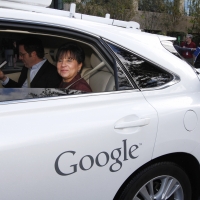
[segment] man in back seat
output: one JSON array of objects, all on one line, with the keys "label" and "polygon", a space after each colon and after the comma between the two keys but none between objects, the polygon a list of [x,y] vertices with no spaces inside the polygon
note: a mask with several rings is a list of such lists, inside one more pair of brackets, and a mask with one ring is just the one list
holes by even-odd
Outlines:
[{"label": "man in back seat", "polygon": [[42,42],[40,39],[33,37],[28,37],[19,41],[19,59],[24,63],[24,67],[22,69],[18,82],[16,82],[4,75],[4,74],[0,69],[0,79],[3,86],[3,87],[10,88],[30,88],[28,87],[35,88],[57,88],[59,85],[62,79],[57,72],[57,70],[55,66],[51,64],[48,60],[44,59],[44,50]]}]

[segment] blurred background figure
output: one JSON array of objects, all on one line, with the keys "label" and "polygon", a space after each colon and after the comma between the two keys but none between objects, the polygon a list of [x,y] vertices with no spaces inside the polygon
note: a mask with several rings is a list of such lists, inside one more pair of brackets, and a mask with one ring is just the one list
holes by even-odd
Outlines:
[{"label": "blurred background figure", "polygon": [[183,52],[189,52],[193,54],[196,50],[196,48],[193,48],[181,47],[177,45],[174,45],[174,46],[178,53],[182,55]]},{"label": "blurred background figure", "polygon": [[[193,36],[190,34],[189,33],[186,37],[186,41],[181,44],[181,47],[186,48],[196,49],[196,44],[193,42],[192,41]],[[194,64],[194,57],[192,52],[190,51],[181,51],[181,54],[186,61],[192,65]]]}]

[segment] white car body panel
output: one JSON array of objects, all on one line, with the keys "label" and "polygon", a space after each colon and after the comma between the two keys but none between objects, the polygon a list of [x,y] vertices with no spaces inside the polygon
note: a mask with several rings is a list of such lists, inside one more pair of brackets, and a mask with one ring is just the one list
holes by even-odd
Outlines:
[{"label": "white car body panel", "polygon": [[[11,200],[16,198],[21,199],[63,199],[64,195],[69,199],[79,199],[80,195],[84,199],[112,199],[125,177],[129,177],[132,172],[151,159],[157,130],[157,113],[145,100],[140,92],[121,92],[107,94],[85,95],[74,97],[59,98],[35,101],[31,102],[27,101],[0,105],[0,112],[2,128],[4,134],[1,134],[1,143],[0,150],[2,151],[0,176],[5,180],[0,190],[1,195],[1,199]],[[59,161],[59,167],[65,173],[69,173],[72,171],[69,166],[73,164],[77,164],[83,156],[90,155],[95,158],[100,152],[105,151],[110,155],[113,150],[117,148],[123,148],[123,140],[127,140],[127,153],[131,145],[138,145],[138,151],[132,154],[139,157],[135,159],[131,159],[127,156],[128,160],[123,161],[123,150],[120,159],[123,164],[122,168],[116,172],[110,172],[109,168],[115,161],[110,159],[106,167],[98,167],[95,163],[89,171],[82,171],[78,165],[77,173],[66,176],[62,176],[56,173],[54,166],[57,157],[62,153],[66,151],[76,151],[75,155],[67,155]],[[147,126],[114,130],[115,122],[127,116],[131,116],[126,121],[147,118],[151,119]],[[11,117],[13,126],[9,126]],[[88,167],[87,158],[84,164]],[[13,192],[8,192],[11,187]],[[84,183],[87,179],[87,184]],[[102,156],[103,161],[100,162],[105,162]]]}]

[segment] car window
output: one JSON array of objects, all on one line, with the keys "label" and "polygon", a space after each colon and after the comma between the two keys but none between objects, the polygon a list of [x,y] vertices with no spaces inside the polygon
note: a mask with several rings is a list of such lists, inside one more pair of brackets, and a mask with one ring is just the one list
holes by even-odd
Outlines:
[{"label": "car window", "polygon": [[117,72],[118,80],[119,90],[129,90],[136,89],[132,83],[131,85],[131,82],[128,78],[126,74],[124,72],[120,66],[119,62],[118,64],[117,62]]},{"label": "car window", "polygon": [[[29,99],[34,98],[53,97],[58,96],[69,95],[86,94],[87,92],[77,89],[73,89],[73,84],[83,79],[84,79],[91,88],[93,93],[106,92],[110,92],[118,90],[122,90],[133,89],[133,88],[123,71],[118,65],[114,64],[107,59],[106,56],[101,53],[102,50],[97,48],[95,43],[84,39],[82,33],[81,37],[73,37],[73,34],[69,35],[52,32],[47,33],[44,31],[32,29],[21,28],[5,28],[1,27],[0,30],[0,64],[7,60],[7,62],[1,69],[8,78],[14,81],[18,82],[20,76],[24,65],[21,59],[19,59],[18,42],[22,39],[28,36],[33,36],[39,38],[43,42],[44,50],[44,56],[56,69],[57,63],[56,56],[59,46],[66,43],[75,43],[83,49],[85,53],[85,60],[82,68],[80,71],[81,78],[77,80],[68,86],[64,88],[16,88],[14,87],[10,88],[6,88],[2,86],[0,81],[0,101],[12,100]],[[117,71],[116,76],[115,71]]]},{"label": "car window", "polygon": [[107,43],[114,52],[121,62],[125,67],[139,88],[143,89],[144,88],[150,88],[159,87],[173,80],[173,76],[172,75],[161,68],[139,56],[122,48],[110,43]]}]

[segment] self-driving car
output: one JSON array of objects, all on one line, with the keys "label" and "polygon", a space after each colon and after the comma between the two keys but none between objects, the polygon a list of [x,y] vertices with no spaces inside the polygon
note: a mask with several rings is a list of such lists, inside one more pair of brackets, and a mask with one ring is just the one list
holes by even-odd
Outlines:
[{"label": "self-driving car", "polygon": [[10,79],[17,82],[25,66],[19,58],[18,46],[20,40],[30,36],[39,38],[42,42],[44,47],[44,59],[48,60],[57,69],[58,60],[56,56],[60,46],[67,43],[75,43],[83,49],[85,57],[79,80],[85,80],[93,92],[84,92],[73,89],[72,84],[65,88],[5,87],[2,80],[0,84],[0,172],[0,200],[79,200],[171,200],[197,200],[200,189],[200,172],[199,168],[200,156],[200,83],[198,71],[182,59],[172,44],[176,38],[142,32],[137,22],[130,22],[111,19],[107,14],[105,18],[76,13],[75,4],[71,4],[71,11],[55,10],[48,7],[52,0],[22,0],[14,0],[10,1],[0,0],[0,55],[1,71]]}]

